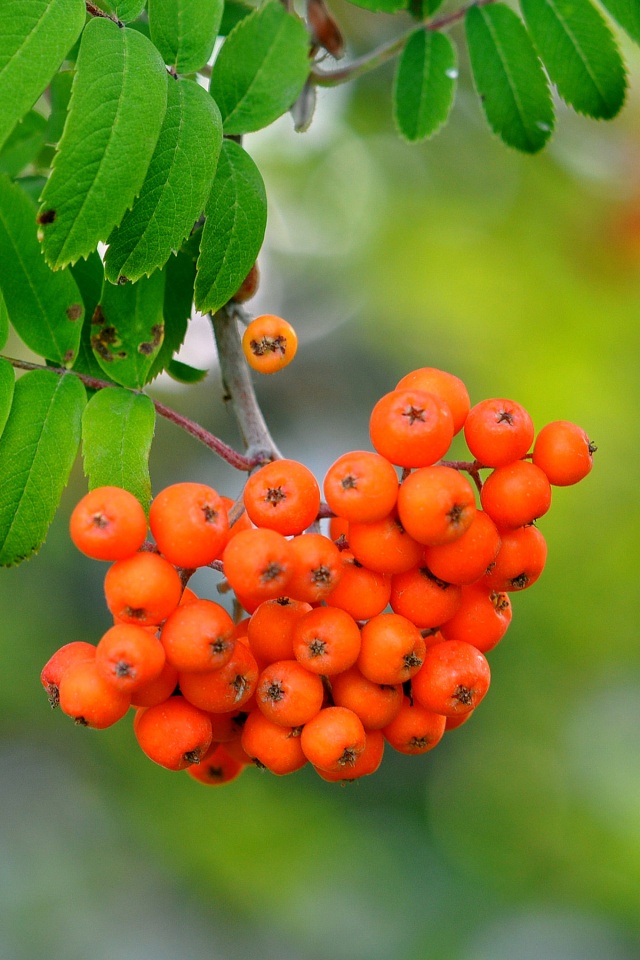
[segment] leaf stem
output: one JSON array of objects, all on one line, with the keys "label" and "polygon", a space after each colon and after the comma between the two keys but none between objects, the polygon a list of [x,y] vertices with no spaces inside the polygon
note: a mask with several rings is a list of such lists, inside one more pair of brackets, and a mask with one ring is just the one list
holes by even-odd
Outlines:
[{"label": "leaf stem", "polygon": [[248,319],[242,307],[234,301],[230,301],[212,316],[213,329],[217,347],[226,399],[230,402],[243,439],[246,451],[246,457],[252,468],[283,457],[271,435],[257,400],[248,365],[244,356],[238,324],[238,320],[247,323]]},{"label": "leaf stem", "polygon": [[102,18],[109,19],[113,22],[120,28],[124,28],[125,24],[116,17],[104,11],[90,0],[85,0],[86,9],[89,15]]},{"label": "leaf stem", "polygon": [[[201,442],[231,466],[242,471],[249,471],[254,464],[248,457],[240,453],[198,424],[159,401],[150,398],[158,415],[171,422]],[[76,371],[54,366],[48,366],[4,356],[0,356],[15,368],[28,371],[35,370],[44,370],[59,375],[72,375],[81,380],[88,388],[96,390],[117,387],[128,389],[112,382],[101,380]],[[135,393],[142,393],[142,391],[129,391]]]},{"label": "leaf stem", "polygon": [[492,4],[496,0],[474,0],[451,13],[430,21],[419,23],[406,33],[367,53],[338,69],[330,71],[320,70],[317,66],[311,69],[310,80],[317,85],[328,87],[340,85],[367,73],[383,64],[401,53],[411,36],[420,28],[429,31],[436,31],[441,30],[463,19],[469,9],[473,7],[480,7]]}]

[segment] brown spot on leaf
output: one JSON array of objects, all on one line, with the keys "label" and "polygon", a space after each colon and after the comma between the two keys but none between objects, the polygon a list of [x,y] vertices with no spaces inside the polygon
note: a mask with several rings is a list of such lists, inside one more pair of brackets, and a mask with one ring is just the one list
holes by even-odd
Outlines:
[{"label": "brown spot on leaf", "polygon": [[50,209],[41,212],[37,215],[36,219],[36,223],[40,225],[44,225],[49,224],[55,221],[58,212],[54,209]]},{"label": "brown spot on leaf", "polygon": [[100,303],[96,307],[92,316],[91,323],[93,325],[104,325],[105,318]]},{"label": "brown spot on leaf", "polygon": [[72,304],[66,309],[66,313],[70,321],[76,321],[82,317],[83,311],[83,306],[80,304]]},{"label": "brown spot on leaf", "polygon": [[150,341],[141,343],[138,348],[139,352],[146,356],[150,356],[161,344],[164,334],[164,324],[157,324],[153,326],[152,331],[153,339]]},{"label": "brown spot on leaf", "polygon": [[75,354],[73,349],[68,349],[65,353],[63,357],[63,365],[66,366],[72,362],[74,358]]},{"label": "brown spot on leaf", "polygon": [[[99,333],[92,335],[91,340],[91,345],[94,351],[105,361],[110,362],[116,359],[126,359],[127,355],[126,351],[122,350],[116,352],[113,348],[114,345],[119,343],[116,330],[113,326],[103,326]],[[104,324],[104,317],[101,312],[101,320],[97,322]],[[94,313],[94,319],[92,319],[92,323],[96,322]]]}]

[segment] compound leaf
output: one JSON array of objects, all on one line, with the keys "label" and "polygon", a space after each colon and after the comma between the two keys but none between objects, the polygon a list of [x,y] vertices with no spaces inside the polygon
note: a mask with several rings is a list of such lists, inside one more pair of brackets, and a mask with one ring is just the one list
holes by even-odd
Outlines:
[{"label": "compound leaf", "polygon": [[149,0],[148,10],[151,38],[159,50],[166,63],[172,65],[178,73],[184,74],[196,71],[205,65],[211,56],[222,18],[224,4],[224,0]]},{"label": "compound leaf", "polygon": [[28,558],[42,546],[76,456],[81,434],[81,419],[86,400],[86,393],[80,380],[72,375],[59,376],[52,372],[39,370],[25,374],[16,382],[12,406],[0,443],[0,462],[2,466],[2,483],[0,487],[0,565],[9,566]]},{"label": "compound leaf", "polygon": [[553,104],[545,75],[530,38],[522,22],[514,12],[503,4],[470,8],[465,16],[466,33],[474,81],[490,126],[507,144],[523,152],[534,153],[543,147],[551,134],[554,124]]},{"label": "compound leaf", "polygon": [[155,409],[149,397],[120,388],[107,388],[98,391],[88,402],[82,418],[82,451],[85,475],[89,478],[89,489],[105,485],[120,486],[135,495],[147,510],[151,497],[151,484],[149,474],[149,454],[155,427]]},{"label": "compound leaf", "polygon": [[521,0],[521,7],[530,33],[552,81],[556,86],[561,97],[577,111],[597,119],[611,119],[621,110],[626,94],[626,73],[617,45],[608,24],[597,9],[587,0]]},{"label": "compound leaf", "polygon": [[212,73],[210,90],[221,111],[225,135],[237,135],[258,130],[268,125],[289,109],[300,93],[309,74],[309,38],[303,23],[297,16],[287,13],[279,0],[270,0],[264,5],[240,21],[229,34],[215,62]]},{"label": "compound leaf", "polygon": [[222,141],[222,125],[218,108],[206,91],[196,83],[185,80],[169,83],[167,109],[157,145],[139,196],[118,227],[111,233],[105,261],[105,277],[115,283],[122,277],[134,281],[164,265],[174,250],[179,248],[204,208],[214,176]]},{"label": "compound leaf", "polygon": [[163,306],[165,274],[157,270],[150,278],[142,278],[134,284],[116,285],[104,282],[100,302],[92,318],[91,345],[100,367],[115,381],[125,387],[138,388],[145,384],[162,343],[164,334]]},{"label": "compound leaf", "polygon": [[34,231],[35,207],[26,194],[17,184],[12,184],[6,176],[0,175],[0,285],[9,318],[20,338],[35,352],[62,365],[71,366],[77,353],[84,314],[84,307],[78,287],[69,271],[52,272],[44,261]]},{"label": "compound leaf", "polygon": [[2,7],[2,30],[0,36],[0,147],[4,142],[19,119],[31,108],[58,69],[85,24],[86,10],[84,0],[4,0]]},{"label": "compound leaf", "polygon": [[100,242],[106,240],[113,227],[119,223],[141,188],[159,135],[167,101],[167,73],[159,54],[151,42],[139,32],[126,28],[120,29],[109,19],[97,18],[88,24],[82,36],[66,124],[53,165],[52,173],[44,189],[38,218],[46,260],[55,269],[87,256]]},{"label": "compound leaf", "polygon": [[440,32],[419,29],[410,37],[398,62],[394,86],[394,118],[399,131],[404,138],[412,142],[420,141],[432,135],[446,122],[453,103],[456,79],[458,75],[456,50],[448,36]]},{"label": "compound leaf", "polygon": [[256,260],[264,237],[267,210],[265,189],[260,173],[251,157],[234,141],[224,140],[215,179],[205,212],[206,218],[200,246],[195,287],[195,304],[201,312],[214,312],[226,303],[238,289]]}]

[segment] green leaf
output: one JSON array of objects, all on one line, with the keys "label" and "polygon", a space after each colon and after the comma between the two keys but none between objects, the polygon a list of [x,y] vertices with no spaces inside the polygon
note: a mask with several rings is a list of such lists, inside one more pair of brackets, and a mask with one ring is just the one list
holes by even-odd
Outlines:
[{"label": "green leaf", "polygon": [[17,125],[7,139],[0,152],[0,172],[6,173],[13,178],[25,167],[36,159],[44,144],[47,122],[42,115],[34,111],[30,111]]},{"label": "green leaf", "polygon": [[114,14],[123,22],[127,22],[132,21],[138,18],[142,12],[145,6],[146,0],[114,0],[110,5]]},{"label": "green leaf", "polygon": [[456,79],[458,75],[456,50],[448,36],[442,33],[420,29],[416,31],[409,39],[398,62],[394,86],[394,117],[399,131],[403,137],[412,142],[422,140],[432,135],[446,122],[453,103]]},{"label": "green leaf", "polygon": [[193,384],[198,383],[205,379],[208,374],[208,370],[203,370],[174,359],[170,361],[167,367],[167,372],[172,379],[184,384]]},{"label": "green leaf", "polygon": [[29,557],[41,546],[58,505],[76,455],[81,435],[81,419],[86,400],[85,390],[79,379],[72,375],[60,376],[48,371],[34,371],[24,375],[16,382],[12,407],[0,443],[0,463],[2,467],[2,483],[0,487],[0,565],[13,565]]},{"label": "green leaf", "polygon": [[637,0],[601,0],[602,4],[605,8],[622,28],[637,44],[640,44],[640,5]]},{"label": "green leaf", "polygon": [[310,71],[309,52],[309,38],[301,19],[287,12],[278,0],[269,1],[239,22],[226,39],[213,67],[210,90],[221,111],[225,135],[237,135],[258,130],[268,125],[289,109],[301,91]]},{"label": "green leaf", "polygon": [[35,207],[39,199],[39,197],[46,182],[46,178],[40,175],[30,175],[18,178],[15,182],[27,196]]},{"label": "green leaf", "polygon": [[5,175],[0,176],[0,284],[9,318],[23,342],[35,352],[62,365],[71,366],[77,353],[84,314],[84,308],[78,287],[69,271],[52,272],[43,260],[33,227],[36,208],[18,185],[12,184]]},{"label": "green leaf", "polygon": [[144,385],[162,343],[164,332],[163,305],[165,274],[157,271],[149,278],[142,278],[137,283],[117,286],[104,282],[100,303],[93,315],[91,343],[95,355],[101,368],[116,382],[129,388],[138,388]]},{"label": "green leaf", "polygon": [[167,91],[167,73],[157,50],[143,34],[127,28],[120,29],[111,20],[96,18],[87,25],[82,37],[67,120],[50,177],[44,189],[38,218],[46,260],[54,269],[72,263],[92,252],[100,241],[106,240],[113,227],[119,223],[141,188],[157,141],[166,107]]},{"label": "green leaf", "polygon": [[44,90],[79,35],[85,23],[86,8],[83,0],[4,0],[2,7],[2,28],[0,35],[0,146],[4,143],[17,122],[32,106]]},{"label": "green leaf", "polygon": [[195,304],[201,312],[215,312],[233,296],[247,275],[258,255],[264,237],[267,211],[265,190],[261,175],[252,158],[234,141],[224,140],[215,180],[206,209],[206,219],[200,247],[195,288]]},{"label": "green leaf", "polygon": [[148,13],[151,37],[167,64],[172,65],[178,73],[185,74],[199,70],[206,64],[211,56],[222,18],[224,0],[149,0]]},{"label": "green leaf", "polygon": [[15,377],[12,365],[7,360],[0,358],[0,437],[4,430],[11,408],[15,384]]},{"label": "green leaf", "polygon": [[0,289],[0,349],[3,349],[7,342],[9,331],[9,321],[8,314],[1,288]]},{"label": "green leaf", "polygon": [[409,0],[408,7],[409,13],[416,19],[421,21],[426,20],[434,14],[442,4],[444,0]]},{"label": "green leaf", "polygon": [[88,401],[82,420],[82,449],[85,475],[89,478],[89,489],[107,485],[117,486],[128,490],[148,509],[151,498],[151,487],[148,462],[150,449],[155,427],[155,409],[149,397],[119,388],[101,389]]},{"label": "green leaf", "polygon": [[100,366],[93,352],[91,345],[91,337],[93,330],[91,322],[96,308],[100,300],[104,279],[103,263],[98,253],[94,252],[85,260],[80,260],[74,265],[69,268],[79,288],[85,308],[85,317],[83,322],[79,347],[77,357],[72,369],[81,373],[103,380],[111,379]]},{"label": "green leaf", "polygon": [[467,41],[475,85],[490,126],[508,145],[525,152],[534,153],[543,147],[551,134],[554,124],[554,112],[551,96],[543,70],[523,23],[511,9],[501,4],[481,8],[475,7],[469,9],[465,18]]},{"label": "green leaf", "polygon": [[597,119],[611,119],[621,110],[626,94],[626,79],[625,68],[612,33],[603,17],[588,0],[521,0],[521,7],[530,33],[552,81],[556,86],[561,97],[577,111]]},{"label": "green leaf", "polygon": [[240,21],[253,12],[255,8],[242,0],[225,0],[224,5],[222,20],[218,31],[220,36],[226,37],[236,25]]},{"label": "green leaf", "polygon": [[180,250],[177,255],[170,258],[164,269],[165,281],[163,311],[165,329],[163,342],[148,376],[149,382],[170,365],[173,356],[180,348],[185,337],[192,310],[196,265],[192,257]]},{"label": "green leaf", "polygon": [[162,129],[140,195],[119,226],[111,233],[105,261],[105,276],[113,283],[123,277],[134,281],[164,265],[174,250],[179,248],[203,210],[212,185],[222,141],[222,126],[218,108],[206,91],[196,83],[186,80],[169,83],[167,109]]},{"label": "green leaf", "polygon": [[51,111],[48,120],[46,135],[46,142],[50,144],[57,144],[62,135],[69,105],[74,74],[71,70],[58,72],[52,79],[49,88]]}]

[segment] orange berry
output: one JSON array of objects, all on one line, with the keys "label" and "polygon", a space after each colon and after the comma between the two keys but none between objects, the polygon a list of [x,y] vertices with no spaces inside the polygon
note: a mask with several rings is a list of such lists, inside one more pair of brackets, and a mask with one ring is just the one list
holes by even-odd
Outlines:
[{"label": "orange berry", "polygon": [[379,684],[367,679],[355,665],[353,667],[331,678],[332,697],[335,705],[346,707],[358,715],[367,731],[384,727],[391,722],[399,710],[402,702],[403,693],[401,684]]},{"label": "orange berry", "polygon": [[284,368],[293,360],[297,351],[298,341],[297,335],[293,327],[285,320],[277,316],[268,314],[257,317],[248,324],[243,334],[242,341],[242,347],[249,366],[262,374],[272,374]]},{"label": "orange berry", "polygon": [[192,764],[186,768],[187,773],[195,780],[209,786],[219,786],[233,781],[245,770],[246,764],[230,756],[222,744],[212,743],[210,749],[198,764]]},{"label": "orange berry", "polygon": [[392,391],[381,398],[374,407],[370,419],[370,434],[373,445],[380,454],[392,463],[404,467],[423,467],[431,465],[445,455],[453,436],[453,417],[448,405],[439,397],[421,390],[410,389]]},{"label": "orange berry", "polygon": [[524,457],[530,449],[534,435],[534,427],[531,417],[524,407],[512,400],[492,398],[480,402],[471,409],[467,417],[464,428],[466,442],[473,456],[482,464],[495,467],[502,466]]},{"label": "orange berry", "polygon": [[165,660],[162,670],[156,678],[136,688],[131,694],[131,705],[137,708],[153,706],[163,702],[175,693],[178,682],[178,672],[172,664]]},{"label": "orange berry", "polygon": [[518,460],[512,463],[494,469],[484,482],[481,494],[481,501],[483,509],[499,527],[514,528],[523,526],[544,515],[549,509],[551,502],[551,488],[548,478],[541,468],[526,460]]},{"label": "orange berry", "polygon": [[244,750],[256,763],[277,775],[286,775],[299,769],[307,763],[307,759],[302,750],[300,739],[301,728],[286,726],[274,722],[266,717],[259,709],[254,709],[246,718],[241,737],[241,743]]},{"label": "orange berry", "polygon": [[453,716],[473,710],[481,701],[487,692],[490,681],[490,670],[486,658],[476,647],[462,641],[450,640],[429,647],[426,651],[423,666],[412,679],[412,695],[426,709],[445,716]]},{"label": "orange berry", "polygon": [[396,574],[415,567],[421,560],[424,547],[410,536],[403,526],[395,510],[382,520],[366,523],[349,523],[348,540],[349,548],[356,560],[366,568],[375,572],[387,574]]},{"label": "orange berry", "polygon": [[59,705],[59,687],[60,681],[66,669],[73,663],[86,660],[91,660],[95,658],[96,648],[93,644],[83,641],[72,641],[59,648],[46,663],[41,672],[40,679],[49,699],[50,704],[53,709]]},{"label": "orange berry", "polygon": [[273,530],[263,529],[251,529],[240,532],[228,542],[223,555],[223,566],[225,576],[244,607],[251,612],[244,600],[255,601],[254,609],[263,601],[287,594],[287,587],[295,568],[295,559],[290,542],[281,534]]},{"label": "orange berry", "polygon": [[385,738],[393,748],[399,752],[410,755],[423,754],[434,748],[440,741],[445,731],[446,717],[427,709],[416,701],[412,702],[405,696],[402,702],[400,709],[394,718],[382,731]]},{"label": "orange berry", "polygon": [[304,725],[301,736],[301,743],[304,754],[315,767],[332,772],[341,773],[352,768],[358,756],[365,750],[366,736],[362,723],[356,714],[344,707],[330,706],[321,710]]},{"label": "orange berry", "polygon": [[134,730],[138,742],[142,750],[151,760],[168,769],[180,770],[200,761],[206,755],[211,743],[211,723],[206,713],[190,703],[183,696],[173,696],[161,703],[138,712]]},{"label": "orange berry", "polygon": [[179,686],[184,697],[195,706],[212,713],[226,713],[240,709],[248,702],[255,690],[259,674],[257,662],[248,647],[242,643],[236,643],[231,659],[222,667],[208,672],[179,672]]},{"label": "orange berry", "polygon": [[123,623],[131,623],[143,626],[161,624],[178,606],[182,593],[182,584],[179,576],[174,567],[165,559],[157,554],[148,552],[141,552],[113,564],[107,572],[104,583],[106,602],[113,616]]},{"label": "orange berry", "polygon": [[138,551],[145,540],[147,531],[147,523],[144,511],[139,501],[127,490],[114,486],[102,486],[92,490],[81,499],[72,512],[70,520],[70,533],[72,541],[79,550],[94,559],[113,561],[125,559]]},{"label": "orange berry", "polygon": [[336,514],[350,521],[369,522],[381,519],[391,512],[396,502],[398,491],[398,478],[395,470],[391,463],[379,454],[363,451],[355,451],[340,456],[329,469],[324,481],[324,495],[330,509]]},{"label": "orange berry", "polygon": [[165,661],[165,651],[159,640],[146,629],[133,624],[118,624],[109,629],[101,638],[96,649],[95,658],[97,667],[102,676],[120,690],[130,694],[139,687],[157,679],[163,668]]},{"label": "orange berry", "polygon": [[324,699],[324,689],[321,677],[305,669],[297,660],[288,660],[273,662],[263,670],[259,678],[256,693],[256,701],[259,708],[268,719],[286,726],[295,727],[305,724],[320,710]]},{"label": "orange berry", "polygon": [[533,524],[511,530],[501,530],[501,546],[492,566],[480,583],[492,590],[509,592],[522,590],[534,584],[540,576],[546,563],[547,551],[546,542],[541,532]]},{"label": "orange berry", "polygon": [[205,672],[221,668],[231,659],[235,644],[235,627],[233,621],[225,609],[215,602],[205,599],[197,599],[176,609],[167,620],[162,628],[161,639],[168,660],[181,672]]},{"label": "orange berry", "polygon": [[454,434],[458,433],[463,426],[470,408],[470,398],[466,387],[463,381],[453,374],[431,367],[423,367],[406,374],[396,385],[396,390],[409,389],[418,389],[436,395],[446,402],[450,409],[453,417]]},{"label": "orange berry", "polygon": [[500,536],[496,526],[487,514],[478,510],[466,531],[453,542],[438,546],[426,546],[423,555],[424,564],[438,579],[457,584],[469,584],[480,578],[495,559],[500,545]]},{"label": "orange berry", "polygon": [[460,586],[448,583],[435,577],[427,567],[420,567],[392,577],[391,586],[390,604],[393,611],[408,619],[421,629],[438,627],[453,616],[461,604],[462,595]]},{"label": "orange berry", "polygon": [[417,541],[426,545],[442,545],[454,541],[468,529],[476,515],[475,495],[471,484],[458,470],[444,466],[428,466],[411,473],[402,483],[398,496],[398,513],[402,526]]},{"label": "orange berry", "polygon": [[311,603],[324,600],[339,582],[342,574],[341,552],[332,541],[321,534],[310,533],[293,538],[289,543],[293,559],[293,574],[287,585],[287,594],[297,599]]},{"label": "orange berry", "polygon": [[452,618],[442,624],[441,631],[444,640],[461,640],[471,644],[484,653],[488,652],[502,639],[512,619],[511,603],[507,593],[493,590],[482,581],[462,588],[462,603]]},{"label": "orange berry", "polygon": [[593,465],[593,454],[596,448],[582,428],[572,422],[564,421],[555,421],[545,425],[536,438],[533,450],[533,463],[544,471],[552,485],[561,486],[571,485],[578,482],[590,473]]},{"label": "orange berry", "polygon": [[59,685],[59,704],[62,711],[75,720],[76,724],[99,729],[103,729],[113,725],[127,713],[130,703],[130,695],[118,689],[104,678],[98,670],[95,659],[89,660],[78,660],[67,667],[62,675]]},{"label": "orange berry", "polygon": [[364,750],[356,757],[353,763],[343,765],[339,771],[331,772],[314,766],[314,769],[322,779],[331,782],[342,782],[351,781],[373,773],[379,768],[383,758],[385,741],[382,731],[372,729],[366,731],[366,738]]},{"label": "orange berry", "polygon": [[357,667],[365,677],[374,683],[395,685],[411,678],[422,666],[425,653],[425,643],[417,627],[410,621],[404,617],[395,613],[378,615],[367,622],[361,630],[361,648],[357,663]]},{"label": "orange berry", "polygon": [[176,566],[190,569],[209,564],[218,556],[228,536],[228,522],[227,511],[219,494],[212,488],[204,484],[184,482],[175,484],[164,489],[152,501],[149,517],[151,530],[160,551],[168,561]]},{"label": "orange berry", "polygon": [[244,491],[244,503],[249,518],[259,527],[274,530],[286,536],[298,534],[305,530],[316,519],[320,504],[320,493],[317,481],[309,469],[301,463],[291,460],[275,460],[265,465],[248,479]]},{"label": "orange berry", "polygon": [[258,660],[266,664],[281,660],[294,660],[293,645],[293,638],[295,627],[299,620],[312,609],[311,604],[284,596],[265,601],[259,605],[248,622],[248,638],[251,649]]},{"label": "orange berry", "polygon": [[360,631],[353,617],[343,610],[335,607],[318,607],[306,614],[297,622],[294,629],[293,648],[296,659],[309,671],[325,676],[337,674],[351,667],[357,659],[360,649]]},{"label": "orange berry", "polygon": [[340,608],[348,613],[357,621],[367,620],[383,611],[389,602],[391,587],[391,579],[389,575],[372,571],[360,564],[350,552],[345,551],[341,553],[342,567],[341,577],[337,585],[327,596],[325,601],[328,606]]}]

